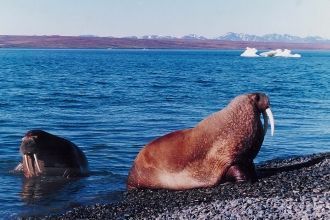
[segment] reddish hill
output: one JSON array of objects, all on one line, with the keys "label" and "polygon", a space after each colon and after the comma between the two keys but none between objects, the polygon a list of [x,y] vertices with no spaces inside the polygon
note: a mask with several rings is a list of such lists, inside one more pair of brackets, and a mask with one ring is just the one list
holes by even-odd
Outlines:
[{"label": "reddish hill", "polygon": [[101,37],[90,37],[68,36],[24,36],[4,35],[0,35],[0,48],[58,48],[89,49],[102,49],[111,48],[115,49],[119,48],[126,49],[144,49],[142,48],[151,49],[243,49],[247,47],[254,47],[258,49],[272,49],[281,48],[314,50],[312,49],[330,50],[330,44],[293,43],[261,42],[232,41],[216,40],[169,39],[145,39],[123,38]]}]

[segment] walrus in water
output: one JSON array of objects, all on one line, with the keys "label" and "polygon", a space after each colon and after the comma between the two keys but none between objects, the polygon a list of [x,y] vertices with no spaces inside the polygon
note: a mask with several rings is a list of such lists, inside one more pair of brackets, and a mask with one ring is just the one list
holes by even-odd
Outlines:
[{"label": "walrus in water", "polygon": [[22,140],[20,148],[23,158],[21,168],[25,176],[25,177],[46,176],[56,176],[71,177],[88,176],[88,162],[83,152],[73,143],[63,138],[51,134],[41,130],[31,130],[26,133]]},{"label": "walrus in water", "polygon": [[[259,151],[266,133],[269,119],[271,126],[271,133],[274,134],[274,119],[270,107],[270,103],[268,97],[262,93],[254,93],[241,95],[232,100],[227,107],[209,116],[196,125],[194,128],[176,131],[168,134],[157,139],[146,145],[138,154],[130,171],[127,183],[128,189],[137,188],[160,188],[177,190],[181,190],[213,186],[222,182],[231,181],[252,181],[256,180],[256,174],[253,160]],[[259,117],[262,113],[264,120],[263,126]]]}]

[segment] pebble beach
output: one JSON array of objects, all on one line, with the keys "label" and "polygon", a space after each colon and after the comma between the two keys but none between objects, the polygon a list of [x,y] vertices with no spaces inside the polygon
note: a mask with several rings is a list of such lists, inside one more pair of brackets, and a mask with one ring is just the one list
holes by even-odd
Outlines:
[{"label": "pebble beach", "polygon": [[257,166],[258,181],[254,183],[227,183],[211,188],[182,191],[154,190],[133,190],[124,193],[122,201],[112,204],[97,204],[90,206],[79,207],[60,215],[43,217],[46,219],[330,219],[330,153],[322,153],[300,157],[296,157],[278,160],[269,161]]}]

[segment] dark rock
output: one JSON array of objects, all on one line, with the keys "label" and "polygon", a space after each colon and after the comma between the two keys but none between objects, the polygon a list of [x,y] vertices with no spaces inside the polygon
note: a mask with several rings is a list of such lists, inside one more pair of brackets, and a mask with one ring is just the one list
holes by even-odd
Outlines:
[{"label": "dark rock", "polygon": [[256,183],[243,183],[239,184],[229,183],[219,185],[213,188],[188,190],[184,191],[154,190],[133,190],[125,193],[123,200],[115,204],[96,205],[76,208],[64,214],[56,216],[48,216],[44,219],[156,219],[235,219],[239,218],[248,219],[330,219],[329,205],[330,203],[330,192],[329,188],[330,176],[330,153],[324,153],[304,157],[290,158],[282,160],[273,160],[257,166],[257,170],[259,179]]}]

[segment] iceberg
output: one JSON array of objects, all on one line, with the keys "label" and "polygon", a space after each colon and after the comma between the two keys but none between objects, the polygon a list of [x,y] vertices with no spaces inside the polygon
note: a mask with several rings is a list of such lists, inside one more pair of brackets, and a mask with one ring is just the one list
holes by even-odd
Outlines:
[{"label": "iceberg", "polygon": [[266,52],[260,53],[260,56],[265,57],[288,57],[299,58],[302,56],[299,54],[293,54],[292,55],[291,50],[287,49],[281,50],[283,49],[277,49],[275,50],[271,50]]},{"label": "iceberg", "polygon": [[272,50],[270,51],[265,52],[261,53],[260,52],[260,56],[265,57],[274,57],[276,54],[277,53],[276,50]]},{"label": "iceberg", "polygon": [[258,53],[257,55],[258,50],[255,48],[246,47],[246,50],[239,56],[246,57],[259,57]]}]

